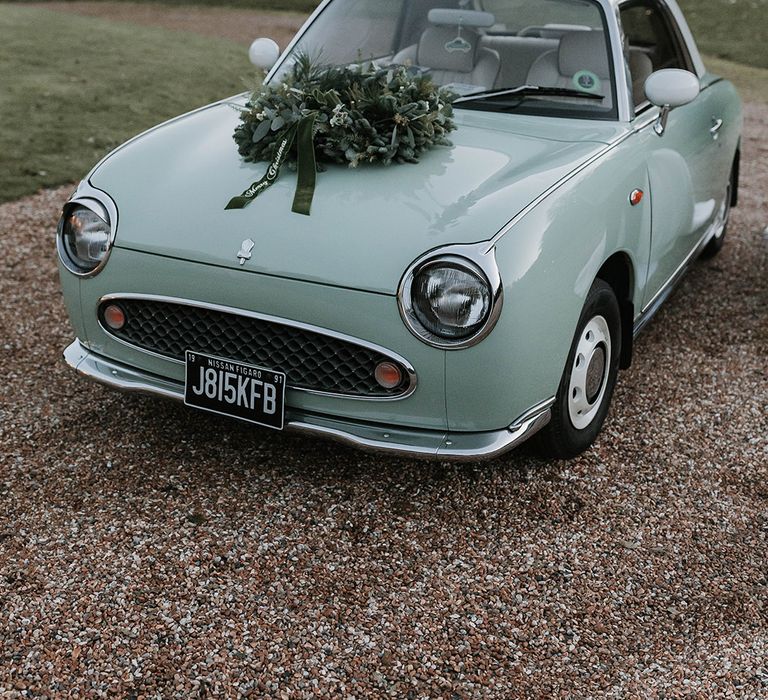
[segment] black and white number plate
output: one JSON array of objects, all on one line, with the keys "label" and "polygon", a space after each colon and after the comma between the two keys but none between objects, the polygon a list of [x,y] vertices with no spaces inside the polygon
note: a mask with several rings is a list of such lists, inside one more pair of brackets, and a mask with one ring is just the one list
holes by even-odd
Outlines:
[{"label": "black and white number plate", "polygon": [[187,351],[186,360],[185,404],[207,411],[237,418],[282,431],[284,425],[284,405],[286,374],[229,360]]}]

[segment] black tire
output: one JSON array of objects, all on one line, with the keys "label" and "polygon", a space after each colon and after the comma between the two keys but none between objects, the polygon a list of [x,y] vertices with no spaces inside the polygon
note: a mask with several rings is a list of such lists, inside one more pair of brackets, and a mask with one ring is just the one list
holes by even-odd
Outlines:
[{"label": "black tire", "polygon": [[606,418],[616,382],[620,363],[622,332],[619,304],[612,288],[604,280],[597,279],[591,288],[582,311],[553,407],[551,421],[539,435],[539,445],[548,456],[559,458],[572,458],[587,450],[595,440]]},{"label": "black tire", "polygon": [[715,236],[711,239],[702,251],[700,255],[701,259],[708,259],[713,257],[719,253],[722,248],[725,241],[729,219],[730,215],[734,189],[736,185],[735,179],[737,171],[736,165],[734,165],[728,183],[723,204],[718,215],[722,223],[718,224],[718,231]]}]

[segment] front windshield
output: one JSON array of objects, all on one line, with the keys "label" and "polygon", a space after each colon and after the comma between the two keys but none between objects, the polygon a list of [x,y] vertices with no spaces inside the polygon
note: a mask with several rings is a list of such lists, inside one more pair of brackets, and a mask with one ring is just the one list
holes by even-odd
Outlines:
[{"label": "front windshield", "polygon": [[[617,112],[607,30],[601,6],[593,0],[334,0],[314,21],[272,80],[279,80],[299,55],[307,55],[316,63],[327,65],[347,65],[373,59],[380,65],[401,64],[429,74],[434,82],[462,97],[490,91],[496,94],[457,100],[455,107],[585,118],[615,119]],[[519,90],[509,95],[503,92],[523,86],[536,86],[544,90]]]}]

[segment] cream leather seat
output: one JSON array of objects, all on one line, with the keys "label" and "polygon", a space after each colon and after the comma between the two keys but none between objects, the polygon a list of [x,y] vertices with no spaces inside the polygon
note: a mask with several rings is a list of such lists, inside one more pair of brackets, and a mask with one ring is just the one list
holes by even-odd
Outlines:
[{"label": "cream leather seat", "polygon": [[598,31],[576,31],[564,35],[561,39],[558,49],[544,53],[532,64],[527,80],[528,84],[550,87],[561,87],[592,91],[609,96],[608,87],[602,88],[602,82],[609,82],[610,72],[606,42],[603,33]]},{"label": "cream leather seat", "polygon": [[418,44],[405,49],[393,57],[393,63],[411,64],[431,69],[430,73],[436,83],[443,85],[453,83],[474,86],[479,90],[492,88],[496,82],[500,69],[501,63],[499,55],[496,51],[480,46],[480,34],[472,28],[462,27],[460,36],[464,43],[461,50],[449,50],[459,34],[456,26],[433,26],[426,29],[421,36]]},{"label": "cream leather seat", "polygon": [[640,49],[630,48],[628,56],[628,65],[630,72],[634,105],[637,107],[648,101],[645,92],[645,82],[653,71],[653,65],[651,60],[647,54]]}]

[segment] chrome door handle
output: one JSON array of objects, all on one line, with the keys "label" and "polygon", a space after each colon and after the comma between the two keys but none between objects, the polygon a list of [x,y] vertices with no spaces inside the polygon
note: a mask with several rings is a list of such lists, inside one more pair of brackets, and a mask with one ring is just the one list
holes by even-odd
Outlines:
[{"label": "chrome door handle", "polygon": [[712,135],[713,139],[718,139],[719,132],[722,127],[724,123],[723,119],[712,117],[712,126],[709,130],[710,134]]}]

